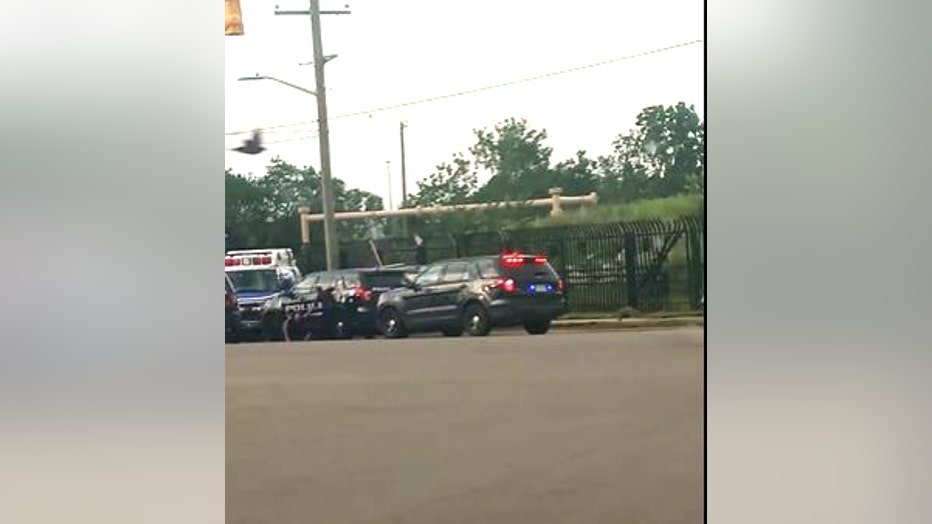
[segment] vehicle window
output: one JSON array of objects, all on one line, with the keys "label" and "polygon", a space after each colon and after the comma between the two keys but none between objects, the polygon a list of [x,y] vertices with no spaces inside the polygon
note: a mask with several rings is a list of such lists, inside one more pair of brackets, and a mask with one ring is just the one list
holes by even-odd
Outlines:
[{"label": "vehicle window", "polygon": [[332,273],[325,273],[320,276],[316,285],[324,289],[335,287],[337,279],[337,275]]},{"label": "vehicle window", "polygon": [[318,279],[318,275],[309,275],[303,279],[297,284],[294,286],[293,291],[294,293],[304,295],[308,294],[315,290]]},{"label": "vehicle window", "polygon": [[497,262],[490,259],[484,259],[477,262],[479,274],[482,278],[493,278],[501,276],[499,268]]},{"label": "vehicle window", "polygon": [[468,264],[465,262],[459,262],[455,263],[452,263],[447,266],[446,271],[443,278],[443,282],[448,283],[454,283],[468,280],[469,275]]},{"label": "vehicle window", "polygon": [[506,266],[502,267],[503,275],[520,280],[532,280],[541,278],[552,279],[559,277],[548,261],[541,264],[534,263],[534,257],[525,256],[521,264],[513,266]]},{"label": "vehicle window", "polygon": [[358,273],[352,272],[354,273],[347,273],[342,276],[343,287],[348,289],[353,288],[359,285],[360,281]]},{"label": "vehicle window", "polygon": [[401,271],[397,271],[391,272],[386,271],[374,273],[364,273],[359,276],[365,286],[376,288],[395,288],[404,286],[405,282],[405,272]]},{"label": "vehicle window", "polygon": [[246,271],[231,271],[227,273],[232,282],[235,289],[240,292],[273,292],[278,291],[279,282],[278,275],[276,270],[248,270]]},{"label": "vehicle window", "polygon": [[422,286],[427,286],[434,285],[440,282],[440,280],[444,267],[443,265],[428,266],[428,268],[418,276],[417,283]]},{"label": "vehicle window", "polygon": [[225,278],[225,286],[226,292],[233,293],[235,292],[228,276],[226,277]]}]

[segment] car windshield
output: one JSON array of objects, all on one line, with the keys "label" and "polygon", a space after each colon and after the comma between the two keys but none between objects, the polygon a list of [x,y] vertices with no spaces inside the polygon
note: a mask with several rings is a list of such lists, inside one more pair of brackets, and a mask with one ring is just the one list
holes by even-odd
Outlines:
[{"label": "car windshield", "polygon": [[361,275],[361,279],[364,284],[371,287],[388,288],[392,288],[403,287],[405,284],[405,272],[401,271],[395,272],[382,272],[364,273]]},{"label": "car windshield", "polygon": [[278,291],[278,280],[276,270],[250,270],[248,271],[230,271],[228,274],[233,283],[235,289],[239,292],[273,292]]},{"label": "car windshield", "polygon": [[559,276],[549,262],[545,262],[538,264],[533,261],[535,257],[525,256],[521,256],[521,262],[517,264],[507,265],[501,260],[490,259],[479,261],[480,274],[483,278],[506,277],[510,277],[520,281],[530,281],[540,279],[557,279]]}]

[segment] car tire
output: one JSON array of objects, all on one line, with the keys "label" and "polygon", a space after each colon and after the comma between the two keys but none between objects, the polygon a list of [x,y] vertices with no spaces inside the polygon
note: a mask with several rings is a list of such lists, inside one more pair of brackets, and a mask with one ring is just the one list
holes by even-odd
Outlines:
[{"label": "car tire", "polygon": [[380,330],[386,338],[395,339],[406,338],[408,334],[400,314],[395,308],[387,308],[379,313],[378,320],[378,326]]},{"label": "car tire", "polygon": [[262,319],[261,336],[263,340],[277,342],[282,341],[286,341],[286,337],[284,331],[285,319],[283,315],[273,313],[266,316]]},{"label": "car tire", "polygon": [[239,342],[241,338],[238,327],[234,325],[226,328],[225,344],[234,344]]},{"label": "car tire", "polygon": [[353,338],[352,330],[348,323],[342,319],[338,319],[335,323],[332,330],[333,332],[333,338],[341,340],[348,340]]},{"label": "car tire", "polygon": [[462,321],[463,330],[471,336],[487,336],[491,330],[490,318],[485,308],[481,305],[477,303],[469,303],[463,312]]},{"label": "car tire", "polygon": [[541,335],[545,334],[550,330],[551,326],[551,320],[544,320],[540,321],[534,321],[528,322],[524,324],[525,329],[529,334],[534,335]]}]

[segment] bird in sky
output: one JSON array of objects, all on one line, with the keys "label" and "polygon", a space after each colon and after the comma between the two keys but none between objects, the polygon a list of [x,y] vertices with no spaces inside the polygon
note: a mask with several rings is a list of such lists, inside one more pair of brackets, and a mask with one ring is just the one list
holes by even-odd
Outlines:
[{"label": "bird in sky", "polygon": [[252,155],[259,154],[267,149],[262,145],[261,136],[261,131],[257,129],[253,131],[252,138],[245,140],[242,146],[232,149],[235,151]]}]

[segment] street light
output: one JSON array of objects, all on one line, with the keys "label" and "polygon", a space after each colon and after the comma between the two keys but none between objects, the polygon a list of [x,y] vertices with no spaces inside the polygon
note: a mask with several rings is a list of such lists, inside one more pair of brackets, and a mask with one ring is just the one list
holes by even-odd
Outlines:
[{"label": "street light", "polygon": [[252,77],[240,77],[238,81],[270,80],[314,96],[318,101],[318,109],[319,139],[321,158],[321,179],[324,221],[325,253],[328,271],[338,269],[339,264],[338,255],[338,244],[335,215],[335,202],[330,171],[329,146],[329,135],[327,123],[325,94],[318,94],[325,91],[322,80],[322,65],[337,55],[329,55],[318,62],[315,68],[318,72],[318,91],[311,90],[271,76],[257,74]]},{"label": "street light", "polygon": [[238,78],[238,81],[265,80],[270,80],[287,86],[295,89],[312,95],[316,97],[318,92],[310,90],[274,77],[263,75],[256,74],[255,76],[251,77],[242,77]]}]

